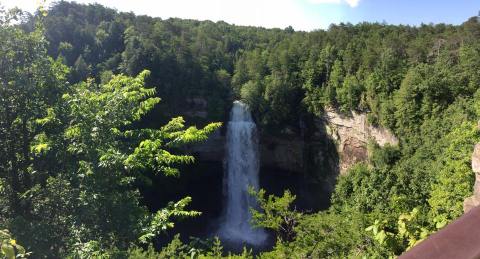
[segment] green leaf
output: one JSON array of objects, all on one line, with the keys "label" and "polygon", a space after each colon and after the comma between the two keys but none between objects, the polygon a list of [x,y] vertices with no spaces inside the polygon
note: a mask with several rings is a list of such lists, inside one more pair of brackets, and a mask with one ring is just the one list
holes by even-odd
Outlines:
[{"label": "green leaf", "polygon": [[8,259],[15,259],[15,251],[13,246],[8,244],[4,243],[1,248],[2,252],[5,256]]}]

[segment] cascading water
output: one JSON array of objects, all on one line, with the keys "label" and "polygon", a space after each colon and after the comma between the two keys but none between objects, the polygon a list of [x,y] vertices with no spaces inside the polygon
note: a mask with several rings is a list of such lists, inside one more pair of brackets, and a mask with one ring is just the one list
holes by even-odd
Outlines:
[{"label": "cascading water", "polygon": [[224,192],[226,197],[225,208],[223,214],[223,220],[218,234],[223,239],[230,242],[239,244],[248,243],[254,245],[262,245],[268,237],[264,229],[254,228],[250,225],[251,214],[248,208],[257,206],[255,199],[248,192],[249,185],[257,190],[259,186],[258,171],[259,173],[258,141],[256,125],[253,121],[247,105],[239,101],[234,101],[227,129],[226,164],[226,170],[224,174]]}]

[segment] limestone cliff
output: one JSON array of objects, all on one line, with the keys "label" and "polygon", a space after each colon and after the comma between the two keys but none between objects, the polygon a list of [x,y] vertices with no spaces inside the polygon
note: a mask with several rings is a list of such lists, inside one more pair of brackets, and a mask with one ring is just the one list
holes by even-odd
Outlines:
[{"label": "limestone cliff", "polygon": [[[398,139],[394,136],[392,132],[387,129],[373,126],[368,123],[366,114],[362,113],[358,113],[354,111],[347,115],[344,115],[333,109],[327,109],[324,114],[323,119],[324,129],[329,136],[335,141],[339,157],[339,170],[342,175],[354,164],[361,161],[365,161],[368,157],[367,143],[371,140],[373,140],[381,146],[388,144],[393,145],[398,145]],[[319,121],[319,128],[321,123]]]}]

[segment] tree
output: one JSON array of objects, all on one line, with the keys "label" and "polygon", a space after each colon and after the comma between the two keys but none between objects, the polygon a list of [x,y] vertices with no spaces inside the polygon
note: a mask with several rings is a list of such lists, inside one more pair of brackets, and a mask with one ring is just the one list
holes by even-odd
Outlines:
[{"label": "tree", "polygon": [[357,109],[360,104],[360,99],[361,101],[363,88],[358,79],[353,75],[349,75],[345,77],[342,87],[336,88],[336,97],[342,112],[346,112]]},{"label": "tree", "polygon": [[[0,159],[0,178],[8,185],[6,197],[8,201],[7,209],[2,210],[0,225],[13,216],[28,215],[31,205],[23,194],[32,188],[35,183],[33,154],[31,152],[31,144],[42,130],[43,126],[37,120],[44,117],[59,99],[64,88],[67,70],[60,62],[56,62],[47,56],[45,45],[45,40],[40,29],[28,33],[23,31],[19,28],[8,23],[0,23],[0,43],[3,47],[0,51],[0,62],[2,66],[0,73],[0,148],[3,154]],[[45,149],[45,147],[38,147],[38,149]]]},{"label": "tree", "polygon": [[[151,172],[174,176],[179,176],[178,165],[193,162],[194,157],[186,155],[176,155],[171,152],[182,145],[206,139],[209,134],[219,127],[220,123],[210,124],[202,129],[184,126],[184,120],[180,117],[174,119],[159,129],[137,129],[129,126],[138,120],[159,102],[159,98],[155,97],[155,88],[144,88],[144,81],[149,72],[145,71],[133,78],[122,75],[114,76],[110,82],[104,85],[97,85],[90,81],[78,85],[72,93],[63,95],[63,99],[68,105],[68,122],[64,134],[67,154],[75,157],[70,166],[81,175],[79,188],[84,214],[78,217],[88,219],[95,215],[103,215],[102,218],[89,223],[88,228],[97,229],[93,232],[80,233],[81,240],[98,240],[114,234],[114,238],[102,245],[115,244],[119,247],[124,247],[137,238],[145,242],[173,225],[170,221],[172,217],[198,216],[197,212],[184,211],[190,200],[187,198],[162,210],[151,217],[138,201],[138,192],[132,182],[146,173]],[[140,226],[149,226],[140,230]],[[102,199],[95,198],[96,194]]]},{"label": "tree", "polygon": [[255,197],[261,210],[258,210],[252,207],[250,210],[252,214],[252,221],[254,226],[267,228],[273,230],[277,235],[281,242],[290,242],[296,237],[295,228],[301,215],[302,214],[291,208],[292,204],[296,197],[297,196],[291,194],[288,190],[285,191],[282,197],[277,197],[273,195],[265,196],[265,190],[262,189],[257,192],[250,188],[249,193]]},{"label": "tree", "polygon": [[75,82],[86,80],[90,73],[91,69],[85,61],[82,55],[80,55],[76,60],[73,67],[73,79],[71,79]]},{"label": "tree", "polygon": [[[175,155],[181,145],[207,139],[209,134],[219,127],[220,123],[208,124],[205,128],[186,127],[184,120],[179,116],[160,128],[139,128],[133,124],[138,121],[161,100],[155,96],[155,89],[144,86],[148,71],[140,73],[137,77],[111,76],[111,80],[99,85],[90,79],[72,87],[66,81],[68,69],[60,62],[48,57],[42,28],[39,24],[34,32],[26,32],[16,25],[1,23],[0,30],[2,49],[0,49],[2,69],[0,73],[0,149],[5,155],[0,157],[0,204],[5,205],[0,212],[0,225],[7,227],[38,256],[48,256],[62,257],[89,249],[93,246],[102,249],[112,246],[125,249],[137,241],[140,236],[149,236],[145,240],[153,238],[165,227],[173,227],[172,218],[199,215],[184,209],[190,201],[188,197],[152,215],[140,203],[139,191],[135,184],[136,179],[142,179],[142,175],[148,172],[179,175],[178,165],[193,162],[194,158],[188,155]],[[75,67],[79,71],[87,65],[81,54]],[[10,247],[5,245],[9,256]]]}]

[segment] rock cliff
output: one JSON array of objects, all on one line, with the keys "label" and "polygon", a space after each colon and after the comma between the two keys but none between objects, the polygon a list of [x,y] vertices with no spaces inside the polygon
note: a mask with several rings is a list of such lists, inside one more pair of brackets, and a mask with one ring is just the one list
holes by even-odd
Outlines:
[{"label": "rock cliff", "polygon": [[305,146],[305,142],[299,138],[294,137],[289,139],[284,139],[276,137],[268,136],[265,135],[260,137],[260,157],[261,165],[273,168],[277,168],[283,170],[295,172],[303,172],[305,168],[304,153]]},{"label": "rock cliff", "polygon": [[[260,137],[260,145],[259,149],[261,166],[293,172],[302,173],[305,168],[304,156],[305,142],[299,138],[292,136],[292,138],[285,139],[262,134]],[[199,161],[219,162],[223,162],[225,149],[225,135],[219,130],[212,134],[207,141],[195,145],[191,145],[185,149],[189,150]]]},{"label": "rock cliff", "polygon": [[[319,171],[318,167],[322,167],[323,173],[328,172],[336,176],[334,171],[344,174],[353,164],[368,159],[367,143],[372,140],[382,146],[389,144],[394,145],[398,144],[398,139],[387,129],[370,125],[367,121],[366,114],[353,112],[348,116],[331,109],[325,111],[324,117],[316,119],[314,133],[307,137],[293,134],[289,137],[276,137],[265,134],[260,135],[260,154],[261,166],[301,173],[307,173],[311,171]],[[199,160],[223,162],[225,143],[225,135],[218,131],[210,137],[208,141],[188,148]],[[329,144],[332,139],[335,144],[337,154],[329,154],[335,152]],[[338,154],[338,161],[334,161]]]},{"label": "rock cliff", "polygon": [[[367,121],[367,116],[363,113],[352,112],[346,116],[333,109],[327,109],[324,114],[323,119],[324,131],[335,141],[339,157],[339,170],[340,174],[343,174],[354,164],[361,161],[365,161],[368,157],[367,143],[371,140],[373,140],[381,146],[388,144],[393,145],[398,145],[398,139],[387,129],[370,125]],[[318,122],[320,128],[322,123],[323,122]]]},{"label": "rock cliff", "polygon": [[188,150],[190,152],[195,156],[197,160],[203,161],[214,162],[223,162],[224,155],[225,151],[225,137],[221,130],[217,130],[211,134],[209,138],[205,141],[197,144],[195,144],[185,147],[186,151]]}]

